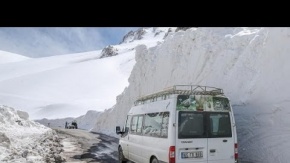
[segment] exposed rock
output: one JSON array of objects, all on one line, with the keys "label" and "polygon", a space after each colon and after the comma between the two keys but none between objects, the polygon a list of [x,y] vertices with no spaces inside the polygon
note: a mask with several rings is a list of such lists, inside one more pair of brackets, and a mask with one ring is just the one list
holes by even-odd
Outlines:
[{"label": "exposed rock", "polygon": [[60,155],[56,154],[55,156],[54,154],[55,163],[62,163],[64,160]]},{"label": "exposed rock", "polygon": [[163,39],[165,39],[169,34],[170,33],[172,32],[172,28],[169,28],[165,35],[164,35]]},{"label": "exposed rock", "polygon": [[22,153],[22,157],[26,158],[28,154],[28,151],[26,150]]},{"label": "exposed rock", "polygon": [[123,38],[121,43],[130,42],[132,42],[128,40],[132,40],[133,36],[134,38],[134,33],[135,32],[131,31],[127,33]]},{"label": "exposed rock", "polygon": [[18,124],[19,125],[23,126],[23,124],[20,120],[16,120],[16,121]]},{"label": "exposed rock", "polygon": [[176,32],[178,32],[180,30],[186,31],[187,29],[192,28],[194,27],[177,27],[175,31]]},{"label": "exposed rock", "polygon": [[102,58],[114,56],[118,54],[117,51],[117,49],[110,45],[106,47],[102,50],[101,55],[100,59],[101,58]]},{"label": "exposed rock", "polygon": [[144,34],[146,33],[145,28],[139,28],[138,30],[133,32],[134,31],[131,31],[124,36],[122,42],[119,44],[123,43],[127,43],[131,42],[135,40],[140,40],[142,39]]},{"label": "exposed rock", "polygon": [[0,146],[2,146],[8,148],[9,148],[11,143],[9,138],[7,137],[5,133],[1,133],[0,131]]}]

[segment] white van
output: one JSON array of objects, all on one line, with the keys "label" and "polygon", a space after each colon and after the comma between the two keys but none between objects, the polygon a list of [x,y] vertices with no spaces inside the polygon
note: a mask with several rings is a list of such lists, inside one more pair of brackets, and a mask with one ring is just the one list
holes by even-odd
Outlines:
[{"label": "white van", "polygon": [[222,89],[204,86],[186,85],[176,85],[159,92],[139,98],[129,112],[124,126],[121,131],[120,125],[116,127],[116,133],[121,135],[118,148],[119,154],[119,162],[125,162],[128,160],[138,163],[238,163],[237,139],[236,128],[233,111],[228,98],[224,94]]}]

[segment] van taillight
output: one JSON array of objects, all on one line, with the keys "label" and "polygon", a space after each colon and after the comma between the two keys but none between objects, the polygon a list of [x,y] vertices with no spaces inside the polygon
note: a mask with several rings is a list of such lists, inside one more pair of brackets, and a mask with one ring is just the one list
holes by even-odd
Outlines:
[{"label": "van taillight", "polygon": [[236,163],[238,160],[238,144],[236,142],[234,146],[235,158]]},{"label": "van taillight", "polygon": [[175,163],[175,146],[170,146],[169,151],[169,163]]}]

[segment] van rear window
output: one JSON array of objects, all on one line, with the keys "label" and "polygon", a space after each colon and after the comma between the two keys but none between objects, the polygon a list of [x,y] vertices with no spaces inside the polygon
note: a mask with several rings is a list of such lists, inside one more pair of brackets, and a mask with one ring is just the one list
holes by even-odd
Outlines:
[{"label": "van rear window", "polygon": [[230,117],[228,113],[209,113],[210,124],[209,131],[209,136],[213,138],[216,137],[231,137],[232,135],[231,128]]},{"label": "van rear window", "polygon": [[178,138],[180,139],[197,138],[206,138],[227,137],[232,137],[232,133],[230,120],[230,116],[228,112],[206,112],[184,111],[179,111],[178,124]]},{"label": "van rear window", "polygon": [[180,112],[179,116],[178,129],[178,137],[181,138],[201,138],[206,136],[204,131],[204,115],[203,113],[187,112]]}]

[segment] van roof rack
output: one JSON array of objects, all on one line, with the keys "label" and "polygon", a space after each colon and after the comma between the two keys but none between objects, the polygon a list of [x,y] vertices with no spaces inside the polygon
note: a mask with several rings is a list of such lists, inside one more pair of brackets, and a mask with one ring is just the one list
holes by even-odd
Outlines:
[{"label": "van roof rack", "polygon": [[157,100],[158,97],[164,97],[165,100],[166,98],[166,96],[171,94],[190,95],[214,95],[212,96],[218,95],[222,95],[224,94],[222,89],[214,87],[205,86],[195,85],[176,85],[169,87],[164,89],[164,90],[151,94],[139,97],[134,103],[136,105],[143,103],[148,100],[151,100],[152,102]]}]

